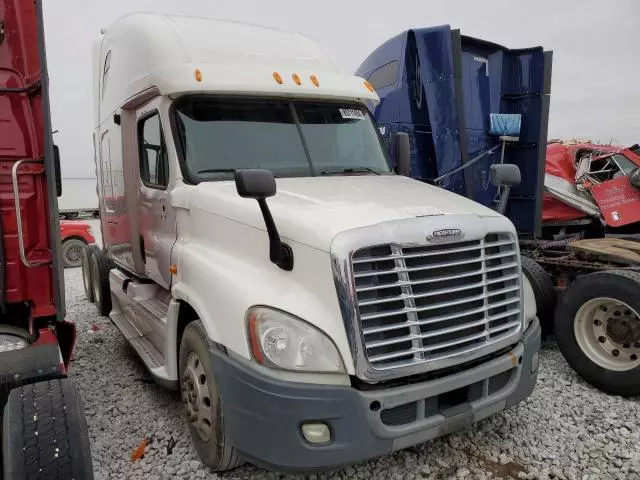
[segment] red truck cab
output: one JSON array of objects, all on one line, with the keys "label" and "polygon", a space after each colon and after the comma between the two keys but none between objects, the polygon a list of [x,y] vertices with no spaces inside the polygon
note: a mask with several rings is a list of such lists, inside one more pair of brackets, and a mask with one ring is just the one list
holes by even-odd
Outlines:
[{"label": "red truck cab", "polygon": [[42,478],[93,478],[87,428],[77,394],[67,374],[76,333],[74,324],[65,320],[64,289],[57,198],[61,191],[59,155],[52,141],[41,1],[0,0],[0,406],[2,410],[2,467],[5,479]]}]

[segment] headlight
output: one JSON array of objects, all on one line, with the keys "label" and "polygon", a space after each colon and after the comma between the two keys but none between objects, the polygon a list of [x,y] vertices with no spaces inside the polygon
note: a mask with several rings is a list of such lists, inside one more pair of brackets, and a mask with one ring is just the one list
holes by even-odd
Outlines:
[{"label": "headlight", "polygon": [[288,370],[310,372],[345,372],[344,367],[338,350],[331,340],[321,331],[300,319],[284,312],[264,307],[256,307],[249,310],[248,315],[248,331],[251,347],[255,360],[262,365]]},{"label": "headlight", "polygon": [[523,274],[523,292],[524,314],[524,328],[526,329],[529,325],[533,318],[537,315],[537,311],[535,295],[533,289],[529,280],[526,274]]}]

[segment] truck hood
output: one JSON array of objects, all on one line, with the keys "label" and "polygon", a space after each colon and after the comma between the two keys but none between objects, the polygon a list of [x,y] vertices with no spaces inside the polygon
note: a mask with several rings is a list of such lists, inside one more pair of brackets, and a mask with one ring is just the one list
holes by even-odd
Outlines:
[{"label": "truck hood", "polygon": [[[332,241],[337,234],[343,231],[372,225],[387,221],[425,216],[450,215],[501,216],[494,211],[457,194],[405,177],[393,175],[365,175],[357,176],[287,178],[277,179],[277,194],[267,200],[281,237],[328,252]],[[172,204],[177,207],[201,209],[210,213],[266,231],[263,219],[256,201],[239,197],[233,181],[218,182],[203,182],[194,187],[183,186],[176,189],[172,195]]]}]

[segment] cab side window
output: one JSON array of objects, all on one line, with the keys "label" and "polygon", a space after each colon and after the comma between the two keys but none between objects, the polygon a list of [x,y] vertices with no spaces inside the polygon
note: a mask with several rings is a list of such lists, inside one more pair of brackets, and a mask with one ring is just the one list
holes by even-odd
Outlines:
[{"label": "cab side window", "polygon": [[140,161],[140,176],[144,185],[151,188],[164,189],[168,184],[169,170],[168,159],[159,115],[157,112],[140,120],[138,126],[138,137]]}]

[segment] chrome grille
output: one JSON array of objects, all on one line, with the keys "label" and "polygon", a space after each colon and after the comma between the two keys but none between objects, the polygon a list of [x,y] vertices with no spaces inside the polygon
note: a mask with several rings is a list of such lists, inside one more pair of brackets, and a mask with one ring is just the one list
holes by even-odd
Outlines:
[{"label": "chrome grille", "polygon": [[472,352],[504,339],[521,329],[520,283],[517,245],[511,234],[488,234],[482,239],[454,243],[423,246],[406,246],[386,245],[359,249],[352,256],[358,311],[366,358],[373,369],[384,370],[445,359]]}]

